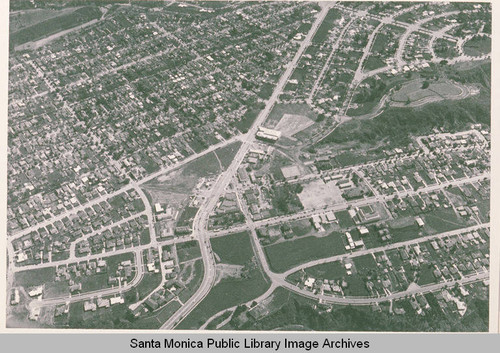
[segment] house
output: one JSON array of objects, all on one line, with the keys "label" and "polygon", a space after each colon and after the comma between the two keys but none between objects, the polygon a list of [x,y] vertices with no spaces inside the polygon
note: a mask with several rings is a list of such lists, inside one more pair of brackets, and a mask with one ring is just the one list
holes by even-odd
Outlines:
[{"label": "house", "polygon": [[82,288],[82,284],[80,283],[76,283],[72,285],[69,288],[70,292],[73,293],[81,290]]},{"label": "house", "polygon": [[13,288],[11,295],[11,299],[10,303],[11,305],[15,305],[19,304],[20,300],[20,296],[19,291],[16,287],[14,290]]},{"label": "house", "polygon": [[144,303],[147,308],[151,311],[158,309],[159,305],[154,299],[150,298],[148,298]]},{"label": "house", "polygon": [[122,304],[125,303],[125,299],[124,299],[121,297],[114,297],[109,299],[109,303],[112,305],[118,304]]},{"label": "house", "polygon": [[90,311],[96,311],[97,307],[98,306],[94,303],[89,301],[85,301],[84,304],[84,310],[85,312]]},{"label": "house", "polygon": [[42,295],[43,291],[43,285],[39,286],[38,286],[28,292],[28,295],[31,297],[33,297],[37,296]]},{"label": "house", "polygon": [[314,284],[315,280],[315,279],[310,277],[305,281],[304,285],[309,288],[312,288]]},{"label": "house", "polygon": [[106,308],[110,307],[110,300],[108,299],[98,298],[97,301],[97,307],[100,308]]},{"label": "house", "polygon": [[330,211],[325,214],[325,215],[327,219],[327,221],[331,223],[331,222],[335,222],[337,220],[335,215],[333,211]]},{"label": "house", "polygon": [[415,219],[416,222],[419,227],[423,227],[425,224],[421,217],[419,216],[418,215]]},{"label": "house", "polygon": [[358,226],[358,230],[360,234],[361,235],[365,235],[369,234],[369,232],[368,228],[364,226],[360,226],[359,228]]}]

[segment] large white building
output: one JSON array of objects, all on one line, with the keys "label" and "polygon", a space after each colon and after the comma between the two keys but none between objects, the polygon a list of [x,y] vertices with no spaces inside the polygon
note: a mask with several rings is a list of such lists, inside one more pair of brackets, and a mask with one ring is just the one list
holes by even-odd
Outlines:
[{"label": "large white building", "polygon": [[256,137],[266,140],[273,141],[277,141],[281,136],[281,131],[274,130],[266,128],[265,128],[261,126],[261,127],[258,128],[258,132],[256,133]]}]

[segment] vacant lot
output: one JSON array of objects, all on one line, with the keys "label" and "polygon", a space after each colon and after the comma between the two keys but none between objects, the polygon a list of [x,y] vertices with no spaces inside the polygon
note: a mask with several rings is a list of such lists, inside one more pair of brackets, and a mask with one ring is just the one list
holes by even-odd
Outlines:
[{"label": "vacant lot", "polygon": [[236,141],[224,147],[217,149],[215,152],[221,165],[225,169],[230,165],[239,149],[241,145],[241,141]]},{"label": "vacant lot", "polygon": [[374,56],[369,56],[367,60],[365,61],[364,68],[365,71],[369,71],[384,67],[386,64],[380,57]]},{"label": "vacant lot", "polygon": [[345,279],[347,283],[347,287],[344,291],[345,295],[350,296],[368,296],[371,294],[367,291],[365,281],[360,277],[356,275],[351,275],[353,276],[347,276]]},{"label": "vacant lot", "polygon": [[193,263],[186,263],[181,265],[180,268],[181,273],[183,273],[182,282],[186,287],[179,295],[179,301],[186,302],[196,291],[200,286],[203,278],[204,270],[203,262],[200,258]]},{"label": "vacant lot", "polygon": [[181,176],[194,176],[198,178],[207,177],[220,173],[220,166],[217,157],[213,151],[187,164],[183,169]]},{"label": "vacant lot", "polygon": [[283,133],[283,135],[290,137],[303,130],[314,124],[314,121],[303,115],[292,114],[284,114],[278,123],[275,128]]},{"label": "vacant lot", "polygon": [[472,56],[480,56],[491,52],[491,38],[487,36],[475,36],[464,44],[464,54]]},{"label": "vacant lot", "polygon": [[60,16],[50,18],[27,27],[25,27],[11,34],[10,39],[10,45],[13,47],[30,41],[34,41],[43,38],[61,31],[75,27],[89,21],[100,18],[102,14],[98,7],[84,7],[69,13],[60,15]]},{"label": "vacant lot", "polygon": [[315,34],[312,40],[312,42],[317,43],[321,43],[325,41],[329,36],[329,32],[333,27],[334,24],[336,20],[341,18],[341,13],[336,9],[330,9],[328,13]]},{"label": "vacant lot", "polygon": [[254,255],[248,232],[243,232],[220,237],[212,238],[211,241],[213,251],[220,260],[221,263],[240,265],[244,265],[250,261]]},{"label": "vacant lot", "polygon": [[55,267],[51,267],[47,268],[43,268],[35,270],[27,271],[20,271],[15,274],[15,281],[16,285],[22,286],[26,288],[33,286],[36,286],[50,282],[53,282],[55,278]]},{"label": "vacant lot", "polygon": [[302,104],[296,103],[298,104],[276,104],[273,108],[268,117],[266,121],[266,126],[271,128],[275,128],[285,114],[289,114],[298,115],[304,116],[314,121],[316,120],[317,114],[312,111],[310,107],[306,103]]},{"label": "vacant lot", "polygon": [[[149,295],[152,291],[158,287],[161,282],[161,273],[145,273],[142,279],[137,286],[129,291],[135,295],[135,301],[141,300]],[[127,295],[131,295],[128,292]]]},{"label": "vacant lot", "polygon": [[264,247],[271,269],[275,272],[280,273],[306,262],[322,258],[338,255],[344,253],[344,246],[341,238],[341,234],[333,231],[330,235],[320,238],[312,236],[301,238],[291,241],[286,241]]},{"label": "vacant lot", "polygon": [[358,271],[364,271],[372,269],[376,269],[377,265],[371,254],[367,254],[369,255],[364,255],[353,258],[353,261],[355,266]]},{"label": "vacant lot", "polygon": [[304,269],[307,275],[317,279],[337,280],[345,276],[346,272],[344,266],[338,261],[333,261],[335,262],[330,262],[323,264],[318,265]]},{"label": "vacant lot", "polygon": [[201,257],[201,253],[198,241],[196,240],[191,240],[193,241],[189,241],[181,243],[176,245],[178,258],[179,258],[179,262],[181,263],[192,260],[193,259]]},{"label": "vacant lot", "polygon": [[429,213],[425,214],[424,218],[424,222],[427,223],[425,227],[431,234],[444,232],[453,230],[461,228],[465,226],[466,222],[462,219],[457,217],[453,210],[454,209],[437,209]]},{"label": "vacant lot", "polygon": [[305,209],[316,208],[320,208],[325,206],[339,203],[343,201],[342,194],[341,190],[336,186],[334,182],[325,183],[321,180],[315,180],[311,182],[303,185],[303,190],[298,196],[301,202]]},{"label": "vacant lot", "polygon": [[257,268],[248,273],[248,277],[241,279],[233,279],[226,278],[213,287],[209,294],[205,298],[176,328],[179,329],[197,329],[209,318],[220,311],[233,306],[245,303],[257,297],[265,292],[269,286],[262,274]]}]

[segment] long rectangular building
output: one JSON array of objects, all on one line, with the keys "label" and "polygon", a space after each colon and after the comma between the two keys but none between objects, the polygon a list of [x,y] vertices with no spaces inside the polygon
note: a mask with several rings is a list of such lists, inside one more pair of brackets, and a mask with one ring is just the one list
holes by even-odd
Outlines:
[{"label": "long rectangular building", "polygon": [[281,131],[274,130],[266,128],[262,126],[258,128],[258,132],[256,133],[256,137],[266,140],[271,141],[277,141],[281,136]]}]

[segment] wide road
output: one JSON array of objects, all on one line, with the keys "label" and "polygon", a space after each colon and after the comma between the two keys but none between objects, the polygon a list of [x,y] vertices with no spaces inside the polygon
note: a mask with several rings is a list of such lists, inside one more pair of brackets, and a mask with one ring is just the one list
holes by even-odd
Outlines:
[{"label": "wide road", "polygon": [[179,168],[184,165],[218,149],[226,146],[241,139],[241,136],[236,136],[232,138],[211,146],[202,152],[191,155],[175,164],[161,168],[159,171],[149,174],[143,178],[134,183],[129,184],[113,192],[104,194],[97,198],[93,199],[88,202],[63,212],[48,219],[17,232],[8,237],[8,241],[12,241],[39,229],[78,212],[101,202],[109,199],[133,188],[134,184],[141,185],[165,173],[167,173]]},{"label": "wide road", "polygon": [[202,283],[200,287],[194,295],[175,313],[162,325],[161,329],[172,329],[199,304],[209,292],[213,285],[215,280],[215,264],[208,236],[207,228],[208,218],[220,197],[232,178],[236,173],[239,166],[255,140],[255,135],[258,129],[268,116],[278,99],[295,68],[299,60],[305,49],[309,46],[314,35],[324,19],[329,10],[334,3],[323,4],[322,8],[312,26],[292,60],[286,67],[265,107],[259,114],[247,134],[243,135],[242,140],[242,145],[228,168],[217,180],[210,195],[199,209],[197,214],[193,223],[193,235],[199,238],[204,266],[204,275]]},{"label": "wide road", "polygon": [[[273,225],[301,219],[311,218],[313,215],[326,213],[330,211],[336,212],[349,208],[356,208],[379,202],[383,203],[394,198],[395,195],[401,198],[444,189],[450,186],[460,186],[464,184],[472,183],[491,178],[489,173],[482,173],[482,174],[475,176],[461,178],[439,184],[435,184],[420,188],[416,190],[411,190],[398,192],[392,195],[378,195],[369,197],[354,201],[345,202],[340,202],[332,206],[316,209],[308,209],[294,214],[281,216],[255,221],[253,223],[257,228],[259,227]],[[248,224],[242,224],[217,232],[210,232],[209,234],[213,236],[221,236],[243,231],[249,229]]]}]

